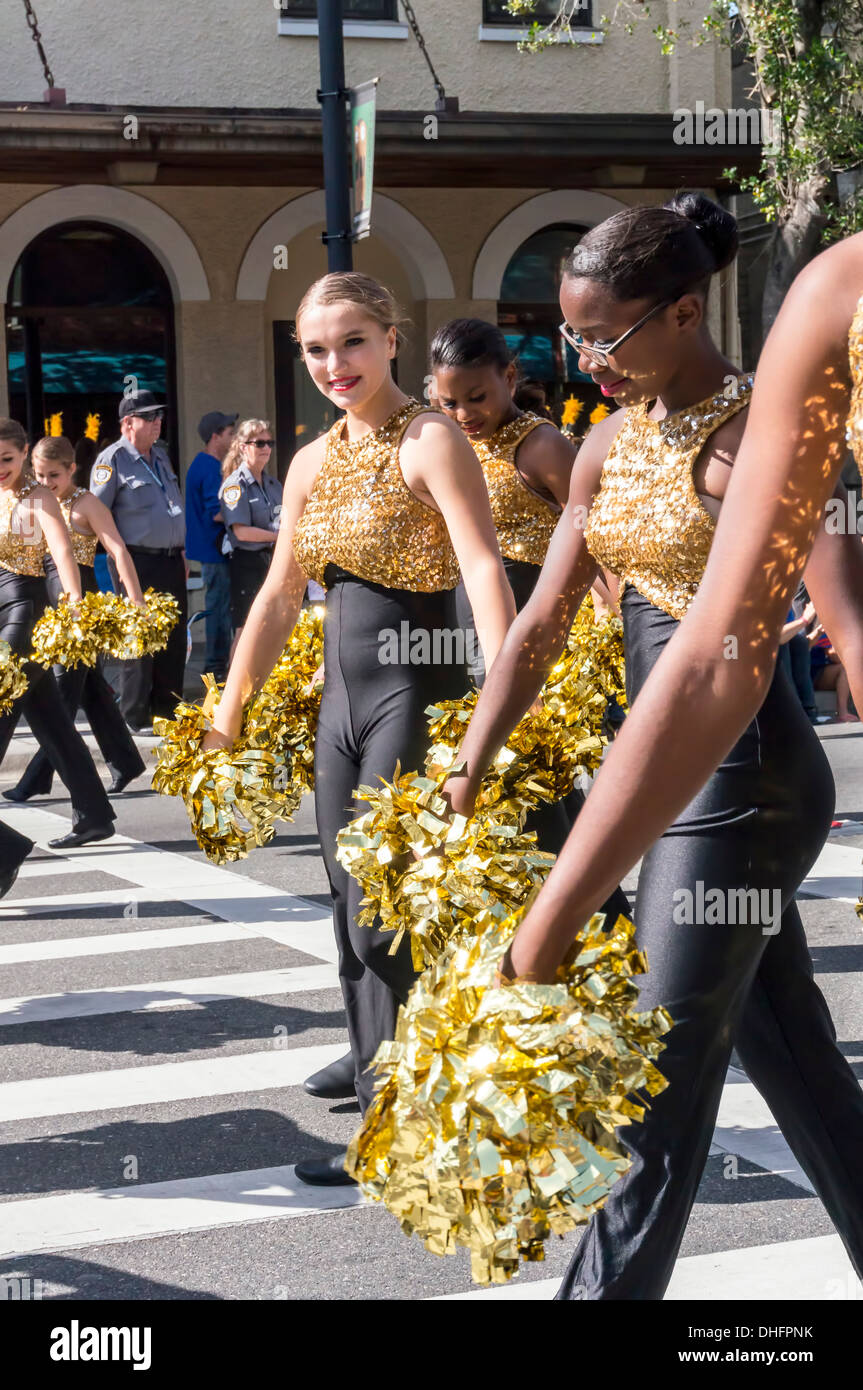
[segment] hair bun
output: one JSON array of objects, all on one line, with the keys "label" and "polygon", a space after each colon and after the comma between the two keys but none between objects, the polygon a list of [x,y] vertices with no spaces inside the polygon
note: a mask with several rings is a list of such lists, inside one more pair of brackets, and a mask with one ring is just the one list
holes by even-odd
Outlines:
[{"label": "hair bun", "polygon": [[736,219],[727,211],[700,192],[687,192],[677,194],[666,202],[665,207],[683,217],[690,222],[708,248],[713,258],[715,271],[722,270],[732,262],[738,250],[738,231]]}]

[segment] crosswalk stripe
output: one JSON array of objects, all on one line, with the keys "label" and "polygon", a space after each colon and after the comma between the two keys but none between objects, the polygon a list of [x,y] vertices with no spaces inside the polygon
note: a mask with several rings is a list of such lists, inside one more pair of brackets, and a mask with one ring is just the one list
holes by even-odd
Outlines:
[{"label": "crosswalk stripe", "polygon": [[[296,895],[208,863],[202,855],[194,860],[117,834],[112,839],[56,856],[61,871],[71,862],[118,877],[142,891],[120,888],[101,892],[64,895],[63,902],[73,905],[139,901],[180,901],[221,920],[253,926],[255,933],[335,964],[339,957],[333,934],[331,911]],[[47,849],[47,842],[70,824],[64,818],[32,806],[13,806],[3,812],[3,820]],[[44,908],[52,899],[29,898],[0,904],[0,923],[30,909]]]},{"label": "crosswalk stripe", "polygon": [[[666,1301],[754,1301],[759,1300],[822,1301],[863,1298],[863,1286],[857,1278],[839,1237],[831,1235],[696,1255],[678,1259],[665,1297]],[[517,1279],[508,1285],[439,1296],[432,1301],[449,1301],[471,1299],[507,1299],[541,1301],[552,1299],[560,1285],[560,1278],[521,1282]]]},{"label": "crosswalk stripe", "polygon": [[751,1162],[810,1192],[815,1190],[787,1144],[765,1100],[743,1072],[736,1068],[729,1068],[728,1079],[723,1089],[713,1140],[726,1152]]},{"label": "crosswalk stripe", "polygon": [[61,862],[55,857],[50,860],[32,859],[25,860],[20,866],[18,872],[18,883],[34,878],[50,876],[65,876],[69,874],[92,872],[86,863],[76,862]]},{"label": "crosswalk stripe", "polygon": [[233,999],[251,999],[269,996],[337,988],[339,983],[337,968],[329,963],[256,972],[245,972],[180,980],[171,979],[132,985],[111,986],[100,989],[0,999],[0,1027],[94,1016],[135,1010],[154,1010]]},{"label": "crosswalk stripe", "polygon": [[113,934],[71,938],[58,938],[0,945],[0,967],[16,964],[133,952],[250,939],[250,928],[242,924],[224,923],[207,923],[185,927],[119,932]]},{"label": "crosswalk stripe", "polygon": [[139,1239],[321,1214],[335,1210],[365,1205],[357,1187],[309,1187],[296,1178],[293,1165],[91,1192],[29,1199],[5,1204],[0,1239],[0,1256],[15,1256],[124,1242]]},{"label": "crosswalk stripe", "polygon": [[0,1085],[0,1122],[22,1121],[62,1115],[91,1113],[203,1098],[292,1087],[345,1053],[344,1042],[306,1047],[277,1047],[225,1057],[217,1057],[15,1081]]}]

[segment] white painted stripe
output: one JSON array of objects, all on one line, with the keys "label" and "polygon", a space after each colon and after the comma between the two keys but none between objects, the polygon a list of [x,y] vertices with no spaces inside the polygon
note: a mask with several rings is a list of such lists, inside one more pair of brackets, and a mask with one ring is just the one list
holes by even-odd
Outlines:
[{"label": "white painted stripe", "polygon": [[10,1082],[0,1085],[0,1123],[63,1115],[129,1109],[140,1106],[291,1087],[344,1054],[345,1043],[309,1047],[279,1048],[230,1056],[156,1064],[147,1066]]},{"label": "white painted stripe", "polygon": [[[303,898],[208,863],[203,854],[191,859],[116,834],[112,839],[56,856],[65,869],[70,862],[111,874],[143,889],[140,898],[155,901],[180,901],[220,919],[253,927],[255,935],[275,940],[330,963],[337,963],[338,955],[332,929],[331,911]],[[4,808],[3,819],[47,850],[47,841],[70,828],[67,819],[29,805]],[[133,890],[118,888],[107,893],[71,894],[62,900],[71,904],[138,901]],[[0,923],[30,908],[44,907],[50,899],[22,899],[0,906]]]},{"label": "white painted stripe", "polygon": [[828,842],[824,847],[810,874],[801,886],[801,892],[842,901],[856,902],[863,886],[863,856],[860,849]]},{"label": "white painted stripe", "polygon": [[728,1079],[724,1085],[713,1139],[725,1152],[739,1156],[809,1192],[815,1191],[810,1181],[798,1163],[783,1136],[766,1102],[743,1071],[733,1067],[728,1069]]},{"label": "white painted stripe", "polygon": [[[840,1299],[858,1300],[863,1298],[863,1285],[856,1276],[839,1237],[831,1235],[687,1257],[677,1260],[665,1301],[756,1301],[824,1301]],[[477,1299],[507,1299],[545,1301],[553,1299],[561,1279],[545,1279],[469,1291],[452,1295],[438,1296],[434,1301]]]},{"label": "white painted stripe", "polygon": [[30,1199],[4,1204],[0,1244],[0,1256],[23,1256],[41,1252],[113,1244],[139,1239],[321,1214],[329,1211],[365,1205],[359,1190],[354,1186],[309,1187],[296,1178],[293,1165],[100,1191]]},{"label": "white painted stripe", "polygon": [[250,939],[250,929],[243,925],[227,923],[207,923],[185,927],[132,931],[86,937],[52,939],[0,945],[0,967],[14,964],[107,955]]},{"label": "white painted stripe", "polygon": [[7,1026],[94,1016],[133,1010],[150,1010],[236,999],[252,999],[267,996],[338,988],[338,969],[328,963],[258,972],[245,972],[180,980],[168,980],[51,995],[25,996],[0,1000],[0,1026]]}]

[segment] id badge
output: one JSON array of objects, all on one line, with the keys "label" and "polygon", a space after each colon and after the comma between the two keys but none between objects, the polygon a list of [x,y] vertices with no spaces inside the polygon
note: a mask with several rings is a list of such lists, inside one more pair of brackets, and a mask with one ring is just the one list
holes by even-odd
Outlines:
[{"label": "id badge", "polygon": [[182,508],[180,504],[176,503],[171,503],[168,510],[168,514],[173,517],[182,514]]}]

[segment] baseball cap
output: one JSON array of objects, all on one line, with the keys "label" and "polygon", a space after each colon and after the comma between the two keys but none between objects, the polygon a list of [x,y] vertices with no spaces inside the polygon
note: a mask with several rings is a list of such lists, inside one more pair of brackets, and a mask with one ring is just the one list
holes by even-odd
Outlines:
[{"label": "baseball cap", "polygon": [[166,407],[156,397],[152,392],[144,390],[125,395],[121,399],[119,407],[119,417],[120,421],[129,416],[136,415],[144,417],[158,413],[165,413]]},{"label": "baseball cap", "polygon": [[217,411],[212,411],[204,415],[201,419],[198,426],[198,433],[205,445],[213,435],[236,423],[239,413],[227,414]]}]

